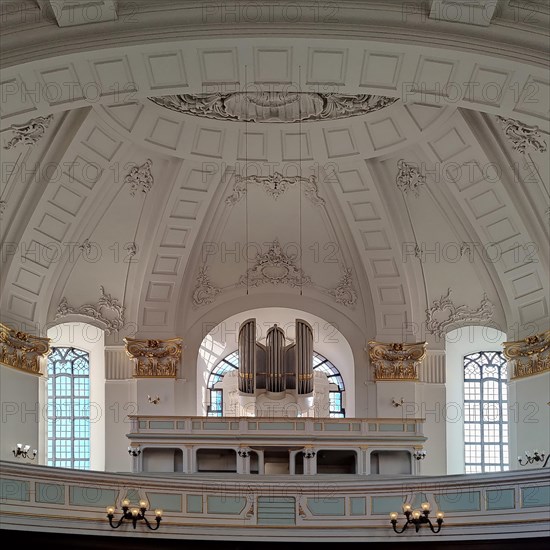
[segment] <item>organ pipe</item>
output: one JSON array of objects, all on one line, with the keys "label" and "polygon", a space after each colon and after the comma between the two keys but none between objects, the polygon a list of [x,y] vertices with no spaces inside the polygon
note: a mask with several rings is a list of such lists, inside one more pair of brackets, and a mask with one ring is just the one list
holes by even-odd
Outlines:
[{"label": "organ pipe", "polygon": [[313,392],[313,332],[311,326],[306,322],[302,320],[296,320],[296,344],[295,348],[296,358],[296,365],[298,381],[297,386],[298,390],[298,394],[308,394]]},{"label": "organ pipe", "polygon": [[256,324],[255,319],[250,319],[242,324],[239,331],[238,347],[239,351],[239,391],[248,394],[254,394],[255,386],[254,376],[256,364]]},{"label": "organ pipe", "polygon": [[284,370],[284,357],[285,337],[282,329],[276,325],[268,330],[266,340],[266,352],[267,356],[266,365],[267,369],[266,389],[271,392],[283,392],[286,388]]}]

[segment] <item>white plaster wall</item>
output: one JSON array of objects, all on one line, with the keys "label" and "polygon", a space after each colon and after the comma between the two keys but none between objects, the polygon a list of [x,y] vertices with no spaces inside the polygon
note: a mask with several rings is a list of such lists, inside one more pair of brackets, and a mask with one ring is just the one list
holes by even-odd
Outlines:
[{"label": "white plaster wall", "polygon": [[12,452],[17,443],[28,444],[33,449],[37,449],[40,453],[34,461],[43,463],[45,448],[39,436],[40,419],[45,413],[39,400],[40,387],[43,383],[41,377],[12,368],[1,364],[0,369],[1,422],[0,429],[1,440],[0,453],[1,459],[22,462],[29,462],[29,459],[15,458]]}]

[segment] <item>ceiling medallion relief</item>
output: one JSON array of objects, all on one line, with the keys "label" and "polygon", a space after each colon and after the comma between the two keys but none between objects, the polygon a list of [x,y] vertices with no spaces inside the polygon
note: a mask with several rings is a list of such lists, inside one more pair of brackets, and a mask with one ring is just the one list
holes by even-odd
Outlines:
[{"label": "ceiling medallion relief", "polygon": [[[494,311],[494,306],[484,294],[479,306],[476,310],[465,305],[456,306],[450,298],[451,290],[449,287],[447,294],[438,300],[434,300],[432,306],[426,310],[427,318],[426,328],[428,332],[435,335],[440,338],[444,336],[448,327],[466,322],[473,322],[488,321],[492,319]],[[446,315],[442,320],[438,314],[443,313]]]},{"label": "ceiling medallion relief", "polygon": [[539,152],[546,152],[547,148],[547,143],[542,137],[538,127],[525,124],[520,121],[514,119],[497,116],[497,120],[501,122],[505,134],[512,144],[513,149],[525,155],[527,147],[531,147]]},{"label": "ceiling medallion relief", "polygon": [[420,171],[415,163],[409,163],[402,159],[397,162],[398,172],[396,178],[396,183],[398,187],[404,194],[413,193],[418,197],[420,193],[420,189],[426,182],[426,177]]},{"label": "ceiling medallion relief", "polygon": [[282,249],[278,240],[274,239],[267,253],[257,255],[255,259],[255,265],[247,270],[245,274],[240,277],[238,285],[257,287],[264,284],[268,284],[277,285],[282,284],[294,287],[308,286],[312,284],[311,278],[305,274],[303,270],[295,265],[297,255],[287,255]]},{"label": "ceiling medallion relief", "polygon": [[220,120],[255,122],[290,123],[294,122],[332,120],[362,115],[379,110],[396,102],[398,98],[366,94],[352,95],[333,93],[320,93],[308,92],[270,91],[268,92],[243,92],[204,94],[189,94],[171,95],[148,98],[153,102],[168,109],[186,114]]},{"label": "ceiling medallion relief", "polygon": [[19,144],[28,145],[34,145],[44,134],[53,119],[53,115],[51,114],[45,117],[40,117],[34,118],[24,124],[18,125],[13,124],[10,128],[15,136],[4,145],[4,149],[8,150]]},{"label": "ceiling medallion relief", "polygon": [[148,159],[141,165],[137,165],[132,168],[129,173],[125,176],[124,181],[125,183],[130,185],[130,195],[135,196],[136,191],[140,191],[145,194],[149,192],[154,182],[154,178],[151,171],[152,163],[152,159]]},{"label": "ceiling medallion relief", "polygon": [[163,339],[135,339],[127,337],[124,338],[126,354],[134,361],[134,378],[175,378],[177,373],[177,368],[182,352],[182,338]]},{"label": "ceiling medallion relief", "polygon": [[270,197],[276,200],[290,188],[298,184],[303,188],[305,197],[316,206],[325,206],[325,200],[319,196],[319,191],[316,176],[312,175],[308,177],[300,176],[283,176],[280,172],[275,172],[271,175],[267,176],[260,176],[256,175],[246,176],[235,175],[235,183],[233,187],[233,193],[225,199],[226,204],[233,206],[239,202],[247,193],[247,184],[254,183],[261,186]]},{"label": "ceiling medallion relief", "polygon": [[[257,287],[267,284],[276,285],[285,285],[294,288],[305,286],[311,286],[325,292],[334,298],[335,302],[349,308],[353,308],[357,302],[358,296],[353,284],[352,272],[351,268],[344,268],[342,277],[336,287],[331,289],[324,288],[314,284],[311,279],[300,267],[296,265],[297,255],[286,254],[276,238],[271,244],[267,252],[262,254],[257,254],[254,260],[254,265],[243,274],[235,285],[228,285],[236,287]],[[223,292],[224,288],[219,288],[213,285],[208,275],[208,266],[204,265],[199,270],[192,296],[193,307],[196,309],[213,303],[219,294]]]},{"label": "ceiling medallion relief", "polygon": [[101,295],[97,304],[86,304],[79,307],[75,307],[69,306],[67,300],[64,296],[58,306],[55,318],[56,319],[72,314],[77,314],[89,317],[99,321],[105,325],[104,330],[106,334],[110,334],[121,329],[124,325],[124,308],[116,298],[112,298],[111,294],[106,294],[103,286],[100,287]]}]

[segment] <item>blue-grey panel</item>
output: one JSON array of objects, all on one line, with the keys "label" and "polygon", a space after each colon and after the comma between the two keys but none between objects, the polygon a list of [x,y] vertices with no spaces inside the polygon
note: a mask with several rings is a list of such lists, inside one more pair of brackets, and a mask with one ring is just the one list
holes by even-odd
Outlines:
[{"label": "blue-grey panel", "polygon": [[182,500],[180,494],[162,493],[151,492],[147,492],[147,498],[149,502],[149,510],[161,509],[165,511],[169,511],[182,512]]},{"label": "blue-grey panel", "polygon": [[202,513],[203,509],[203,502],[202,495],[187,495],[187,513]]},{"label": "blue-grey panel", "polygon": [[325,427],[325,431],[350,431],[350,424],[348,423],[338,423],[336,424],[326,424]]},{"label": "blue-grey panel", "polygon": [[521,487],[522,507],[526,508],[535,507],[545,507],[550,506],[550,485],[541,485],[537,486]]},{"label": "blue-grey panel", "polygon": [[26,501],[30,501],[30,485],[28,481],[24,481],[12,479],[4,479],[0,479],[0,498],[8,500]]},{"label": "blue-grey panel", "polygon": [[486,510],[515,509],[515,490],[512,488],[508,489],[486,490]]},{"label": "blue-grey panel", "polygon": [[341,497],[337,498],[307,498],[307,506],[313,515],[322,515],[339,516],[345,514],[345,497]]},{"label": "blue-grey panel", "polygon": [[206,430],[229,430],[230,424],[225,422],[204,422],[203,425],[203,429]]},{"label": "blue-grey panel", "polygon": [[366,501],[365,497],[350,497],[351,509],[351,515],[366,515]]},{"label": "blue-grey panel", "polygon": [[242,497],[221,497],[209,495],[207,498],[207,513],[212,514],[228,514],[237,515],[242,512],[246,504],[246,498]]},{"label": "blue-grey panel", "polygon": [[141,499],[140,492],[136,489],[128,489],[124,497],[124,498],[128,499],[131,503],[132,504],[138,505]]},{"label": "blue-grey panel", "polygon": [[403,432],[403,424],[379,424],[379,431],[394,431]]},{"label": "blue-grey panel", "polygon": [[172,421],[149,421],[149,428],[152,429],[169,429],[173,430],[174,428],[174,422]]},{"label": "blue-grey panel", "polygon": [[371,508],[372,514],[383,514],[385,515],[393,512],[402,513],[402,507],[405,502],[404,497],[398,496],[382,496],[380,497],[371,497]]},{"label": "blue-grey panel", "polygon": [[294,431],[294,423],[290,422],[259,422],[258,424],[260,430],[285,430]]},{"label": "blue-grey panel", "polygon": [[95,487],[79,486],[70,486],[69,491],[69,505],[84,506],[105,507],[111,505],[115,505],[117,493],[114,489],[104,489]]},{"label": "blue-grey panel", "polygon": [[292,497],[259,496],[258,498],[257,525],[295,525],[295,499]]},{"label": "blue-grey panel", "polygon": [[438,505],[438,508],[444,512],[477,511],[481,510],[481,498],[480,491],[470,491],[466,492],[459,492],[455,493],[449,492],[443,495],[435,495],[435,500]]},{"label": "blue-grey panel", "polygon": [[35,498],[36,502],[48,503],[61,504],[65,504],[65,486],[60,484],[55,484],[41,483],[37,482],[35,485],[36,494]]}]

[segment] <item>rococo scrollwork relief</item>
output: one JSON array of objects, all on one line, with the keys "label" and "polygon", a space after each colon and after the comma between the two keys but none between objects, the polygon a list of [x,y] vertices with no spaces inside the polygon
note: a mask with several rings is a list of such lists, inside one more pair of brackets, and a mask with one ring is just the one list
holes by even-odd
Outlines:
[{"label": "rococo scrollwork relief", "polygon": [[191,115],[221,120],[255,122],[270,122],[289,123],[303,121],[333,120],[366,114],[386,107],[396,102],[398,98],[366,94],[352,95],[336,93],[296,92],[282,91],[267,91],[265,92],[243,92],[203,94],[182,94],[148,98],[153,102],[171,110]]},{"label": "rococo scrollwork relief", "polygon": [[50,352],[50,339],[31,335],[25,332],[15,330],[5,325],[0,323],[0,362],[14,368],[35,374],[41,375],[41,364]]},{"label": "rococo scrollwork relief", "polygon": [[427,342],[409,343],[385,343],[374,341],[369,341],[368,346],[368,350],[371,363],[374,368],[374,376],[375,380],[418,380],[419,375],[418,369],[426,354]]},{"label": "rococo scrollwork relief", "polygon": [[542,373],[550,370],[550,330],[539,334],[531,336],[519,341],[503,342],[504,354],[511,364],[513,368],[512,373],[512,378],[520,378]]},{"label": "rococo scrollwork relief", "polygon": [[134,339],[128,337],[124,338],[126,354],[134,361],[134,372],[133,376],[136,378],[149,378],[153,377],[162,378],[175,378],[177,373],[177,368],[182,352],[182,338],[163,339]]}]

